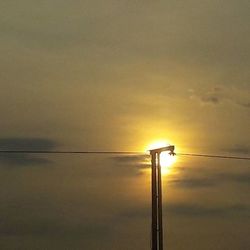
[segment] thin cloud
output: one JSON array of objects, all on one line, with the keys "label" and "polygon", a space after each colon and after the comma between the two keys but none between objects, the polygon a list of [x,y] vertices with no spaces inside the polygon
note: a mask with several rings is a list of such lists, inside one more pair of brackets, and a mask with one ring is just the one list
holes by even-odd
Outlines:
[{"label": "thin cloud", "polygon": [[205,91],[190,89],[190,98],[195,98],[199,100],[203,104],[209,104],[218,105],[224,103],[232,104],[237,105],[244,108],[249,108],[250,106],[249,98],[246,94],[247,91],[243,90],[236,90],[233,88],[227,88],[220,86],[222,87],[215,87],[209,90]]},{"label": "thin cloud", "polygon": [[54,141],[50,139],[44,138],[35,138],[37,137],[29,138],[11,137],[8,137],[4,138],[0,138],[0,150],[50,150],[56,147],[57,145],[58,144]]},{"label": "thin cloud", "polygon": [[179,188],[192,189],[210,188],[215,187],[221,185],[225,183],[232,185],[250,185],[250,173],[246,172],[241,172],[243,173],[221,173],[217,174],[205,173],[202,175],[197,177],[185,176],[181,178],[176,178],[169,180],[168,181],[168,185],[172,185]]},{"label": "thin cloud", "polygon": [[250,147],[249,145],[239,144],[238,145],[234,145],[228,148],[223,149],[223,151],[230,153],[237,154],[250,154]]},{"label": "thin cloud", "polygon": [[236,216],[245,216],[250,217],[250,207],[244,204],[237,204],[229,206],[221,207],[211,207],[213,206],[208,207],[197,204],[185,204],[177,203],[175,204],[169,204],[165,206],[164,210],[167,212],[181,216],[202,217],[212,217],[217,216],[221,217],[221,216],[225,217]]},{"label": "thin cloud", "polygon": [[209,96],[202,97],[201,99],[204,103],[208,103],[217,104],[222,100],[217,96],[213,95],[209,95]]},{"label": "thin cloud", "polygon": [[246,102],[248,103],[239,103],[239,105],[246,108],[250,108],[250,102]]},{"label": "thin cloud", "polygon": [[224,173],[217,175],[217,178],[220,180],[238,184],[250,185],[250,174],[249,172],[247,173]]},{"label": "thin cloud", "polygon": [[[228,206],[207,206],[200,204],[178,203],[172,203],[163,206],[164,214],[169,214],[187,217],[222,217],[220,216],[226,217],[237,216],[250,217],[250,206],[243,204],[235,204]],[[119,215],[122,217],[132,219],[150,217],[151,213],[150,207],[141,207],[139,208],[135,208],[124,211]]]},{"label": "thin cloud", "polygon": [[0,227],[0,236],[26,236],[30,235],[35,236],[61,236],[65,235],[74,237],[79,236],[86,238],[104,237],[106,235],[111,231],[111,226],[107,223],[105,224],[94,221],[86,223],[86,221],[83,223],[69,223],[61,222],[59,218],[55,219],[48,215],[48,218],[31,218],[27,217],[20,220],[4,220]]},{"label": "thin cloud", "polygon": [[114,165],[119,167],[119,172],[123,171],[124,173],[135,175],[141,174],[141,171],[150,167],[150,160],[149,162],[150,156],[146,155],[126,155],[122,156],[116,156],[109,158],[117,164]]},{"label": "thin cloud", "polygon": [[40,165],[47,164],[51,162],[50,160],[32,155],[21,153],[23,154],[5,154],[5,153],[0,155],[0,163],[5,166],[27,166]]},{"label": "thin cloud", "polygon": [[[50,139],[44,138],[20,138],[10,137],[8,138],[0,138],[0,150],[29,150],[33,151],[40,150],[51,150],[55,148],[57,144],[56,142]],[[25,153],[17,153],[13,154],[1,153],[0,156],[0,162],[4,166],[25,166],[42,165],[50,163],[51,161],[43,157],[37,156]]]},{"label": "thin cloud", "polygon": [[203,188],[212,187],[216,185],[216,181],[214,179],[210,178],[187,178],[183,179],[175,179],[168,182],[169,185],[174,185],[183,188]]},{"label": "thin cloud", "polygon": [[135,164],[143,163],[147,162],[149,160],[150,156],[146,155],[127,155],[123,156],[118,156],[112,157],[113,160],[120,163],[126,163],[124,164],[131,163],[129,164],[137,163]]}]

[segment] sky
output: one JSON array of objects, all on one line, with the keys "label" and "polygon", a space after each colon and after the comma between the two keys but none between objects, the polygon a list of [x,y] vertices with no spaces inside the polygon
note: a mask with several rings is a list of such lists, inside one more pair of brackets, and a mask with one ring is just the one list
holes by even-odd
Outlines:
[{"label": "sky", "polygon": [[[0,0],[0,115],[0,150],[53,150],[135,151],[144,152],[148,145],[157,140],[164,140],[175,145],[177,153],[206,153],[250,157],[250,72],[250,30],[249,1],[244,0],[164,1],[118,1],[38,0],[8,1]],[[24,154],[14,155],[0,154],[0,249],[7,249],[106,249],[150,249],[150,170],[149,158],[143,155],[121,156],[45,156]],[[250,243],[248,238],[250,213],[249,193],[250,175],[248,161],[239,161],[185,157],[178,156],[169,173],[163,176],[164,228],[164,240],[173,249],[219,249],[249,249]]]}]

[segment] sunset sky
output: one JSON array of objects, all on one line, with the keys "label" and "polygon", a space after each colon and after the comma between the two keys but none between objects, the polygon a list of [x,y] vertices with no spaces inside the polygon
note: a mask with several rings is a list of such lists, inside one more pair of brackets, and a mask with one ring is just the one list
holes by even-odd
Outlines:
[{"label": "sunset sky", "polygon": [[[47,0],[0,1],[0,150],[69,150],[134,151],[144,152],[148,145],[160,139],[175,145],[177,153],[206,153],[250,157],[250,14],[250,2],[245,0],[226,0],[147,1]],[[143,155],[121,156],[78,156],[14,155],[0,154],[0,249],[97,250],[141,250],[150,249],[150,172],[149,158]],[[249,232],[250,228],[250,176],[249,161],[195,158],[178,156],[169,173],[163,176],[164,224],[164,235],[166,243],[173,250],[246,250],[250,248]]]}]

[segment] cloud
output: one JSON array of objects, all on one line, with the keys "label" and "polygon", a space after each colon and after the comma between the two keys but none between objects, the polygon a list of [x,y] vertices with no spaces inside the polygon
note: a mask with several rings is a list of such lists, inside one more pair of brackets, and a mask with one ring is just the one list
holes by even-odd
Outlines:
[{"label": "cloud", "polygon": [[245,184],[250,185],[250,173],[248,172],[246,173],[222,173],[217,175],[217,177],[221,182],[221,180],[225,181],[232,182],[239,184]]},{"label": "cloud", "polygon": [[204,188],[211,187],[216,185],[216,181],[214,179],[210,178],[187,178],[183,179],[178,179],[170,180],[167,184],[174,185],[184,188]]},{"label": "cloud", "polygon": [[30,138],[23,138],[9,137],[7,138],[0,138],[0,150],[50,150],[54,148],[57,144],[56,142],[50,139],[44,138],[34,138],[36,137]]},{"label": "cloud", "polygon": [[26,236],[30,235],[35,236],[52,236],[50,235],[56,236],[56,235],[60,236],[65,235],[73,237],[78,237],[80,236],[86,238],[104,237],[111,230],[111,226],[107,224],[95,222],[87,223],[86,222],[82,223],[69,224],[61,222],[57,219],[43,218],[32,218],[32,220],[28,218],[24,218],[27,220],[11,221],[6,221],[0,225],[0,236]]},{"label": "cloud", "polygon": [[205,103],[207,103],[218,104],[220,102],[220,98],[218,96],[212,95],[207,95],[209,96],[205,96],[200,99]]},{"label": "cloud", "polygon": [[201,103],[206,104],[210,104],[217,105],[222,103],[233,104],[244,108],[248,108],[250,107],[249,96],[247,93],[249,93],[249,89],[247,88],[237,89],[233,87],[227,88],[224,86],[218,86],[220,87],[215,87],[208,89],[205,90],[201,89],[191,89],[189,90],[190,94],[190,98],[194,98],[198,99]]},{"label": "cloud", "polygon": [[[56,142],[50,139],[44,138],[20,138],[10,137],[8,138],[0,138],[0,150],[28,150],[36,151],[41,150],[51,150],[55,148],[57,144]],[[36,156],[33,153],[32,155],[27,153],[15,153],[11,154],[5,153],[1,153],[0,156],[0,163],[1,163],[6,166],[26,166],[39,165],[46,164],[50,162],[48,159]]]},{"label": "cloud", "polygon": [[239,105],[246,108],[250,108],[250,102],[246,102],[244,103],[238,103],[238,105]]},{"label": "cloud", "polygon": [[223,151],[230,153],[239,154],[250,154],[250,146],[248,145],[239,145],[241,144],[237,145],[238,144],[234,145],[228,148],[224,148]]},{"label": "cloud", "polygon": [[250,173],[248,172],[243,172],[241,173],[228,173],[210,174],[208,173],[202,176],[196,177],[184,176],[181,178],[176,178],[168,180],[168,185],[172,185],[177,187],[179,188],[192,189],[209,188],[218,186],[224,183],[227,183],[231,185],[235,184],[240,185],[250,185]]},{"label": "cloud", "polygon": [[212,104],[216,105],[220,103],[224,100],[225,96],[223,95],[225,94],[222,88],[220,87],[213,87],[215,88],[208,89],[205,91],[202,89],[191,89],[189,90],[190,94],[190,98],[194,98],[199,100],[201,103],[206,104]]},{"label": "cloud", "polygon": [[140,174],[141,172],[141,170],[148,168],[151,166],[150,161],[150,156],[145,154],[146,155],[129,155],[115,156],[111,158],[117,164],[114,166],[119,166],[119,172],[122,168],[126,173],[135,174]]},{"label": "cloud", "polygon": [[221,207],[208,207],[196,204],[187,204],[178,203],[174,204],[169,204],[164,207],[164,211],[181,216],[192,216],[196,217],[201,216],[208,216],[206,217],[215,216],[221,216],[225,217],[229,216],[240,216],[238,215],[250,217],[250,207],[246,205],[242,204],[237,204],[229,206]]},{"label": "cloud", "polygon": [[141,164],[149,163],[150,156],[148,155],[124,155],[122,156],[118,156],[112,157],[112,159],[121,164],[139,164],[143,163]]},{"label": "cloud", "polygon": [[[171,203],[163,206],[163,214],[172,214],[180,216],[191,217],[213,217],[217,216],[221,217],[222,216],[226,217],[235,216],[244,216],[250,217],[250,206],[243,204],[235,204],[228,206],[220,206],[222,207],[214,206],[207,206],[199,204],[179,203]],[[122,217],[132,219],[150,217],[151,213],[151,207],[141,207],[139,208],[135,208],[124,211],[119,215]]]},{"label": "cloud", "polygon": [[119,214],[119,217],[123,218],[134,219],[145,218],[149,218],[151,214],[151,208],[149,207],[132,207],[134,208],[130,208],[123,211]]},{"label": "cloud", "polygon": [[20,154],[11,154],[1,153],[0,158],[0,163],[4,164],[2,165],[13,166],[29,166],[46,164],[51,162],[50,160],[32,155],[22,153]]}]

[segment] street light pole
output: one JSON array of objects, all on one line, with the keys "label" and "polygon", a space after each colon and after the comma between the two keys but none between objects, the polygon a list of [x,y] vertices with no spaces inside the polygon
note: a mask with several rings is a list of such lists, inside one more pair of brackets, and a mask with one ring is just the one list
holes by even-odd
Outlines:
[{"label": "street light pole", "polygon": [[151,235],[152,240],[151,245],[152,243],[152,250],[158,250],[158,229],[157,231],[158,223],[158,211],[157,186],[157,176],[156,157],[156,153],[150,152],[151,153],[152,169],[152,174],[151,178],[152,178],[151,182],[152,194],[152,227],[151,231],[152,237]]},{"label": "street light pole", "polygon": [[171,155],[175,155],[174,151],[175,147],[171,145],[166,147],[150,150],[151,158],[152,174],[151,178],[152,202],[152,223],[151,234],[152,244],[151,249],[154,250],[163,250],[163,235],[162,214],[162,192],[161,171],[160,158],[160,154],[165,151],[169,151],[170,156]]},{"label": "street light pole", "polygon": [[157,165],[158,183],[158,226],[159,244],[159,250],[163,250],[163,233],[162,216],[162,190],[161,173],[160,157],[160,153],[158,153],[157,156]]}]

